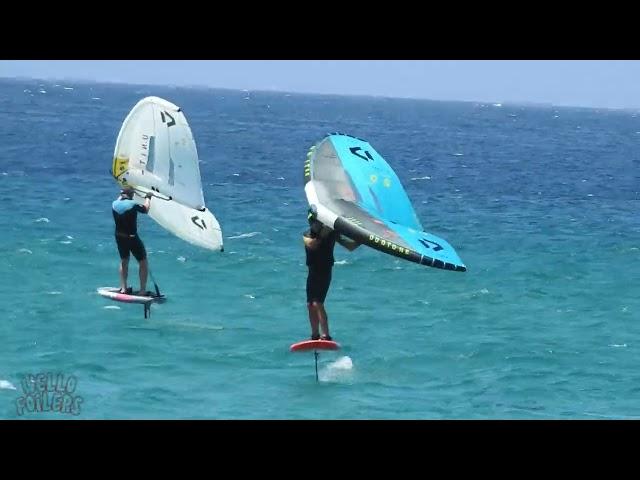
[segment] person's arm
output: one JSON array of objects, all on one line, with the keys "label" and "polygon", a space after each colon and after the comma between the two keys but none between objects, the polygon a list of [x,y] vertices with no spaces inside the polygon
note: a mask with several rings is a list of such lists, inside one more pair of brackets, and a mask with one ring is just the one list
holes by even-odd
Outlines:
[{"label": "person's arm", "polygon": [[342,235],[338,235],[337,242],[345,248],[350,251],[352,251],[359,247],[360,245],[361,244],[349,238]]},{"label": "person's arm", "polygon": [[324,228],[322,224],[315,219],[316,218],[310,216],[309,219],[310,228],[303,235],[303,240],[306,247],[315,250],[322,241]]},{"label": "person's arm", "polygon": [[150,205],[151,197],[154,195],[150,192],[148,192],[145,197],[145,201],[144,205],[140,206],[139,207],[139,212],[147,214],[150,209]]},{"label": "person's arm", "polygon": [[306,231],[303,235],[303,240],[306,247],[311,249],[313,250],[317,247],[320,240],[316,237],[312,231]]}]

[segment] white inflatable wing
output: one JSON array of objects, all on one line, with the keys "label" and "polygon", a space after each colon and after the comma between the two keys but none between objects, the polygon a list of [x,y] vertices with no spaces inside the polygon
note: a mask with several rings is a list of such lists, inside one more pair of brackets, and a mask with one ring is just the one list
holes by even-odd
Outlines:
[{"label": "white inflatable wing", "polygon": [[159,97],[146,97],[139,101],[125,118],[116,141],[112,170],[113,177],[123,186],[128,185],[136,190],[136,200],[143,201],[145,193],[152,192],[154,196],[149,214],[159,225],[183,240],[206,249],[223,250],[222,232],[218,221],[205,204],[202,187],[197,150],[191,129],[184,114],[178,106]]}]

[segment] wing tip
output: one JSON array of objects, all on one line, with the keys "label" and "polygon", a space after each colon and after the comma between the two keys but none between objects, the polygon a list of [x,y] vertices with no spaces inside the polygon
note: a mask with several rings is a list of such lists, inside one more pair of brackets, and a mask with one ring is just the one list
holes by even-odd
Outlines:
[{"label": "wing tip", "polygon": [[428,266],[445,270],[460,272],[467,272],[467,267],[463,264],[458,264],[446,262],[445,261],[422,255],[419,263]]}]

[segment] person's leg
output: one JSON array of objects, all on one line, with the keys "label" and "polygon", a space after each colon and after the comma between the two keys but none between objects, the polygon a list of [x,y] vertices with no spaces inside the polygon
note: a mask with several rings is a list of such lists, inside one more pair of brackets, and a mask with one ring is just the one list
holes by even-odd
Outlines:
[{"label": "person's leg", "polygon": [[145,294],[146,290],[147,292],[146,287],[148,272],[148,263],[146,258],[144,259],[139,261],[139,268],[140,288],[140,292]]},{"label": "person's leg", "polygon": [[323,303],[316,302],[316,306],[318,313],[318,320],[320,328],[321,334],[321,338],[329,340],[331,339],[329,331],[328,319],[326,311]]},{"label": "person's leg", "polygon": [[129,263],[130,251],[129,246],[126,239],[116,235],[115,239],[120,259],[119,269],[120,287],[120,293],[127,293],[127,289],[128,267]]},{"label": "person's leg", "polygon": [[315,340],[320,339],[319,324],[319,317],[317,305],[313,302],[314,303],[308,303],[308,308],[309,318],[311,329],[311,338]]},{"label": "person's leg", "polygon": [[128,266],[129,262],[129,258],[121,258],[120,261],[119,273],[120,275],[120,289],[121,293],[126,293],[127,291]]},{"label": "person's leg", "polygon": [[132,241],[132,252],[139,264],[139,273],[140,287],[139,294],[143,296],[146,292],[146,286],[148,274],[148,264],[146,250],[143,243],[137,235]]},{"label": "person's leg", "polygon": [[308,274],[306,287],[308,312],[311,331],[311,339],[319,339],[320,335],[319,330],[319,319],[317,306],[314,301],[315,295],[315,286],[317,282],[317,277],[316,272],[310,269]]},{"label": "person's leg", "polygon": [[331,340],[330,332],[329,331],[328,316],[324,306],[324,304],[330,285],[333,271],[329,270],[324,272],[319,283],[319,292],[317,305],[318,311],[318,315],[321,333],[321,338],[324,339]]}]

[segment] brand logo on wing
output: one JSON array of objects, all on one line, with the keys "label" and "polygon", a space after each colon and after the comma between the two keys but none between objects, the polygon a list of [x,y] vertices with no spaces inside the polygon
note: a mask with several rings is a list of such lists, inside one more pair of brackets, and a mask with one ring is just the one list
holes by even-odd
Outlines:
[{"label": "brand logo on wing", "polygon": [[[176,123],[174,118],[170,113],[165,111],[161,111],[161,118],[162,122],[167,124],[167,127],[171,127],[175,125]],[[168,117],[169,121],[166,121]]]},{"label": "brand logo on wing", "polygon": [[[205,223],[203,219],[201,219],[197,216],[193,216],[192,218],[191,216],[191,221],[199,228],[202,230],[204,230],[207,228]],[[198,224],[198,219],[201,222],[199,223]]]},{"label": "brand logo on wing", "polygon": [[443,247],[439,244],[435,242],[425,239],[419,239],[419,242],[422,244],[427,248],[431,248],[435,251],[438,251],[443,250]]},{"label": "brand logo on wing", "polygon": [[142,133],[140,148],[141,146],[140,155],[138,161],[144,167],[146,164],[148,157],[149,145],[151,136]]},{"label": "brand logo on wing", "polygon": [[364,155],[358,152],[362,151],[361,147],[351,147],[349,149],[352,154],[368,162],[373,161],[373,157],[372,156],[368,150],[364,150]]},{"label": "brand logo on wing", "polygon": [[407,255],[411,253],[410,249],[402,247],[388,240],[383,239],[375,235],[371,234],[368,239],[376,245],[379,245],[386,248],[391,251],[396,252]]}]

